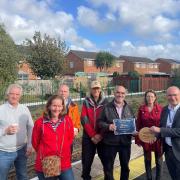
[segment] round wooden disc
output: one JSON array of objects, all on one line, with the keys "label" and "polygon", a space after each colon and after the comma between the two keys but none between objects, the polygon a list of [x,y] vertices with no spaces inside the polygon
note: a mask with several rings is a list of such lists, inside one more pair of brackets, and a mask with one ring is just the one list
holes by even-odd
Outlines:
[{"label": "round wooden disc", "polygon": [[142,142],[149,143],[153,141],[156,141],[156,138],[154,134],[152,133],[148,127],[145,127],[141,129],[138,134],[139,138]]}]

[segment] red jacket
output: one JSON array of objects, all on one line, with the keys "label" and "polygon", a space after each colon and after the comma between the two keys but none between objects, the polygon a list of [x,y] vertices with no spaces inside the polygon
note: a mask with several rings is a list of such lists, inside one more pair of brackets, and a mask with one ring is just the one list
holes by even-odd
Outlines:
[{"label": "red jacket", "polygon": [[[73,140],[74,134],[73,126],[72,121],[69,116],[65,115],[65,116],[62,122],[60,122],[60,123],[56,129],[56,130],[53,129],[51,123],[44,119],[44,117],[41,117],[35,121],[35,122],[32,135],[32,144],[37,154],[36,155],[35,169],[40,172],[42,172],[42,168],[41,161],[42,157],[53,155],[57,155],[61,156],[61,169],[62,171],[70,168],[71,166],[71,145]],[[64,135],[64,141],[63,146],[62,143],[63,137]],[[65,133],[64,130],[64,124],[65,126]],[[61,146],[62,144],[62,153],[61,150]]]},{"label": "red jacket", "polygon": [[104,105],[107,104],[107,99],[104,99],[101,95],[100,98],[98,102],[96,104],[94,101],[92,97],[87,97],[84,101],[82,106],[81,117],[81,123],[85,131],[88,135],[90,137],[92,137],[96,135],[97,133],[96,121],[100,116],[100,112],[101,114]]},{"label": "red jacket", "polygon": [[[160,119],[162,108],[159,104],[155,104],[151,112],[148,111],[148,107],[145,105],[140,106],[139,111],[138,109],[137,124],[137,131],[139,131],[144,127],[148,127],[155,126],[159,127],[160,125]],[[135,139],[136,144],[141,145],[144,149],[145,150],[150,152],[151,151],[156,151],[160,156],[162,153],[162,144],[161,140],[158,140],[156,141],[152,144],[142,142],[137,136]]]}]

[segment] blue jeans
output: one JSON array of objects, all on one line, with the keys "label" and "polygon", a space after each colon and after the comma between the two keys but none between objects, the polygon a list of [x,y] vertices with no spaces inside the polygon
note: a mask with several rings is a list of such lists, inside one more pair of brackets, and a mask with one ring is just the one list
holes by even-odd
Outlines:
[{"label": "blue jeans", "polygon": [[27,158],[25,154],[26,152],[26,146],[21,149],[15,152],[10,152],[0,151],[0,179],[3,180],[7,180],[8,174],[8,173],[10,169],[13,164],[13,162],[16,170],[16,178],[19,180],[25,180],[29,179],[27,177]]},{"label": "blue jeans", "polygon": [[62,171],[60,176],[54,177],[45,178],[43,172],[36,172],[39,179],[40,180],[58,180],[56,179],[61,180],[74,180],[74,175],[72,169],[72,168],[69,169],[65,171]]}]

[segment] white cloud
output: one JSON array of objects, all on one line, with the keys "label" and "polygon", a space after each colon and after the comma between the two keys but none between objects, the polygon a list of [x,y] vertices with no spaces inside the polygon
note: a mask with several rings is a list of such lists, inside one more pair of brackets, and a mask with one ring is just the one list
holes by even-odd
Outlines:
[{"label": "white cloud", "polygon": [[109,13],[105,14],[105,16],[101,18],[100,14],[96,11],[90,8],[88,8],[84,6],[80,6],[79,8],[78,6],[78,13],[77,18],[81,25],[87,27],[94,29],[96,31],[101,32],[105,32],[110,31],[115,28],[116,22],[116,17],[111,13]]},{"label": "white cloud", "polygon": [[136,45],[129,41],[126,41],[122,42],[113,42],[113,45],[110,41],[109,44],[110,48],[107,49],[110,49],[112,53],[118,56],[122,55],[135,56],[144,57],[148,57],[153,59],[160,58],[171,58],[175,59],[180,60],[180,53],[179,55],[180,49],[180,45],[172,44],[169,43],[165,44],[146,45]]},{"label": "white cloud", "polygon": [[70,14],[63,11],[55,11],[57,12],[52,11],[50,7],[53,6],[54,0],[46,0],[42,1],[34,0],[0,0],[0,21],[5,25],[7,32],[11,35],[15,42],[19,44],[23,42],[27,38],[32,38],[35,31],[40,31],[41,33],[45,33],[50,35],[54,37],[59,37],[64,40],[71,44],[81,47],[86,48],[95,48],[95,45],[87,39],[79,36],[74,26],[74,17]]},{"label": "white cloud", "polygon": [[106,5],[110,13],[116,15],[116,19],[118,19],[116,26],[132,26],[132,31],[133,31],[140,36],[149,37],[159,40],[163,41],[170,40],[172,37],[172,31],[177,30],[180,26],[178,16],[180,9],[180,1],[174,0],[158,0],[152,1],[140,0],[136,0],[136,2],[133,0],[110,0],[112,1],[106,0],[90,0],[90,2],[95,6],[93,7],[98,8]]}]

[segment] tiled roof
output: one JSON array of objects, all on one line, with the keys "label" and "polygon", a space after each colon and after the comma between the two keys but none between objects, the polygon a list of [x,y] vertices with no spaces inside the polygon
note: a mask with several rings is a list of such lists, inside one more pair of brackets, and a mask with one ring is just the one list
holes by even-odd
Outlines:
[{"label": "tiled roof", "polygon": [[[75,55],[82,59],[86,60],[91,59],[91,60],[95,60],[97,55],[99,52],[93,52],[83,51],[71,50],[69,51],[75,54]],[[115,59],[120,60],[120,59],[113,55]]]},{"label": "tiled roof", "polygon": [[167,62],[171,64],[174,63],[180,64],[180,61],[179,60],[171,59],[161,58],[156,59],[155,61],[159,60]]},{"label": "tiled roof", "polygon": [[83,51],[71,50],[69,51],[75,54],[75,55],[82,59],[90,59],[95,60],[97,55],[97,52],[91,52]]},{"label": "tiled roof", "polygon": [[153,63],[157,63],[152,60],[148,58],[140,57],[126,56],[122,56],[124,55],[120,56],[119,57],[120,60],[125,60],[133,62],[140,62]]}]

